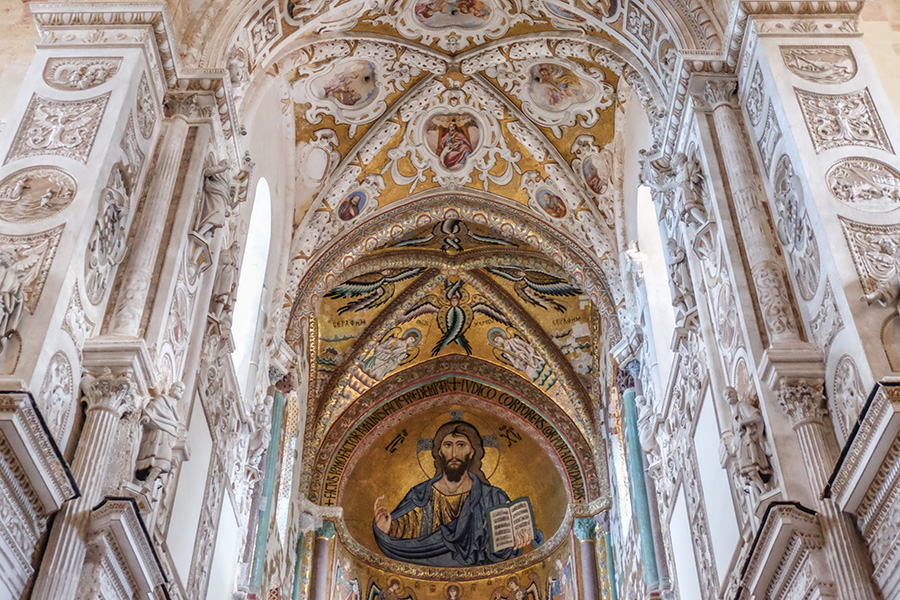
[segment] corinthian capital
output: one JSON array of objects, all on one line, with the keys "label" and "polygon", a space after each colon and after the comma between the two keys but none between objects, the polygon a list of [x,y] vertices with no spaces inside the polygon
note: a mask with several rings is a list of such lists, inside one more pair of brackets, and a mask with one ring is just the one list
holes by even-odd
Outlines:
[{"label": "corinthian capital", "polygon": [[132,371],[129,369],[123,372],[114,373],[109,369],[105,369],[98,374],[92,374],[88,373],[83,376],[81,383],[81,388],[86,400],[88,410],[106,410],[121,415],[134,406],[136,394]]},{"label": "corinthian capital", "polygon": [[737,108],[738,104],[737,89],[737,79],[729,78],[711,79],[705,83],[703,98],[713,111],[720,106],[724,105],[733,108]]},{"label": "corinthian capital", "polygon": [[778,402],[787,415],[794,429],[808,423],[824,423],[828,413],[823,388],[823,382],[819,380],[812,381],[803,379],[793,380],[784,379],[778,391]]}]

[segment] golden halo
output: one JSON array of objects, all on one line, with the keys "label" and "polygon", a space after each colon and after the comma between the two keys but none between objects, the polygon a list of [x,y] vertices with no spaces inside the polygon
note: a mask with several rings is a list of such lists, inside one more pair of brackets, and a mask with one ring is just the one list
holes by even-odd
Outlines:
[{"label": "golden halo", "polygon": [[499,439],[493,429],[479,417],[461,407],[456,406],[438,416],[426,425],[418,438],[416,448],[418,464],[423,473],[430,479],[436,475],[432,453],[433,439],[439,428],[450,421],[463,421],[475,426],[482,438],[485,454],[482,460],[482,470],[488,480],[495,472],[499,463],[500,449]]}]

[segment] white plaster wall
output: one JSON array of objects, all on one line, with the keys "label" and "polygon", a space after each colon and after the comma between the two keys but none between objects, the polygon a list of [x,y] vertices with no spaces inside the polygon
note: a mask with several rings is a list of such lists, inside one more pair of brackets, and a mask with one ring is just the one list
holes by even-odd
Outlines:
[{"label": "white plaster wall", "polygon": [[694,439],[695,444],[702,490],[706,504],[711,538],[717,570],[721,583],[729,572],[732,557],[740,538],[739,528],[732,501],[727,472],[720,466],[718,453],[719,435],[712,399],[707,392],[697,422]]},{"label": "white plaster wall", "polygon": [[237,561],[237,555],[241,545],[241,534],[230,496],[226,493],[223,502],[217,532],[216,546],[213,556],[210,572],[210,578],[206,599],[211,600],[218,600],[230,598],[233,591]]},{"label": "white plaster wall", "polygon": [[670,522],[670,533],[675,567],[677,587],[681,600],[697,600],[701,598],[699,578],[695,559],[691,532],[683,490],[679,490]]},{"label": "white plaster wall", "polygon": [[198,526],[207,477],[209,463],[212,451],[212,438],[199,398],[194,401],[187,438],[191,454],[190,459],[183,464],[178,482],[166,543],[182,583],[186,583],[190,572],[193,549]]}]

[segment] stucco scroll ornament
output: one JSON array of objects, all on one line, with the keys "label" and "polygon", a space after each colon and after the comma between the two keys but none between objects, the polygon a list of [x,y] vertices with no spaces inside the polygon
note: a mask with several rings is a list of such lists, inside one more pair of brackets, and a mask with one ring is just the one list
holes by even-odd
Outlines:
[{"label": "stucco scroll ornament", "polygon": [[838,425],[845,439],[849,435],[867,399],[857,366],[852,356],[845,354],[839,359],[835,369],[832,400],[838,415]]},{"label": "stucco scroll ornament", "polygon": [[[506,113],[504,106],[492,93],[473,80],[469,80],[460,88],[446,88],[438,82],[424,90],[422,95],[400,108],[400,120],[407,123],[405,134],[396,147],[388,150],[388,154],[391,176],[398,185],[408,185],[411,190],[428,179],[427,171],[433,172],[432,180],[439,185],[466,185],[476,173],[486,191],[489,184],[506,185],[512,181],[521,155],[508,147],[499,119]],[[406,176],[401,170],[399,163],[407,156],[415,173]]]},{"label": "stucco scroll ornament", "polygon": [[185,390],[184,383],[177,381],[171,385],[166,392],[155,395],[144,409],[140,420],[143,426],[143,431],[135,467],[135,479],[142,483],[143,489],[152,498],[158,497],[160,490],[172,469],[173,459],[173,452],[178,436],[184,428],[180,421],[178,407]]},{"label": "stucco scroll ornament", "polygon": [[272,41],[278,39],[281,34],[281,23],[277,13],[277,8],[274,2],[269,7],[262,12],[253,20],[248,24],[247,29],[249,33],[250,44],[253,51],[254,57],[258,57]]},{"label": "stucco scroll ornament", "polygon": [[44,81],[52,88],[64,91],[78,91],[90,89],[101,85],[116,75],[122,63],[122,58],[69,58],[56,57],[48,59],[43,72]]},{"label": "stucco scroll ornament", "polygon": [[891,308],[900,312],[900,244],[900,227],[893,225],[882,226],[859,223],[839,217],[853,258],[864,294],[861,299],[870,304],[876,303],[881,306]]},{"label": "stucco scroll ornament", "polygon": [[880,213],[890,211],[900,207],[900,173],[895,169],[879,161],[863,157],[853,157],[843,159],[834,164],[826,173],[826,182],[833,196],[844,204],[863,211]]},{"label": "stucco scroll ornament", "polygon": [[557,138],[562,138],[564,128],[579,125],[584,128],[593,127],[598,121],[603,110],[612,106],[615,98],[615,89],[605,80],[605,72],[596,66],[586,70],[580,65],[572,61],[557,59],[531,59],[522,61],[505,61],[486,70],[485,75],[496,79],[501,88],[518,98],[526,115],[542,126],[549,127]]},{"label": "stucco scroll ornament", "polygon": [[776,166],[773,184],[776,213],[776,232],[794,271],[799,293],[804,300],[809,301],[814,297],[820,278],[821,268],[819,251],[807,213],[803,205],[801,183],[788,156],[783,154]]},{"label": "stucco scroll ornament", "polygon": [[85,291],[90,303],[100,304],[111,281],[114,270],[123,260],[126,252],[127,226],[130,214],[130,200],[131,184],[128,178],[126,168],[119,162],[113,168],[107,184],[100,193],[99,213],[89,240],[85,269]]},{"label": "stucco scroll ornament", "polygon": [[369,20],[376,25],[387,25],[395,28],[402,36],[425,45],[437,44],[443,51],[455,52],[463,49],[471,44],[480,45],[488,39],[500,38],[515,25],[523,24],[532,25],[534,20],[523,10],[520,0],[396,0],[386,5],[383,15]]},{"label": "stucco scroll ornament", "polygon": [[846,94],[820,94],[795,88],[795,93],[816,152],[848,145],[862,146],[879,149],[892,153],[892,146],[884,128],[868,89]]},{"label": "stucco scroll ornament", "polygon": [[305,114],[306,120],[311,124],[320,123],[324,114],[333,116],[337,124],[350,124],[349,136],[353,137],[359,125],[373,122],[387,110],[387,99],[390,95],[403,90],[412,78],[418,77],[422,71],[418,65],[413,52],[403,50],[391,45],[372,42],[361,42],[351,51],[349,44],[335,42],[336,49],[347,57],[336,60],[322,52],[316,52],[309,60],[324,59],[312,64],[300,64],[297,69],[297,79],[292,86],[291,97],[295,103],[310,105]]},{"label": "stucco scroll ornament", "polygon": [[847,46],[780,46],[781,54],[787,68],[795,75],[801,78],[815,83],[834,84],[846,83],[857,74],[857,64],[851,48]]},{"label": "stucco scroll ornament", "polygon": [[731,410],[732,416],[733,450],[736,461],[736,469],[746,492],[758,495],[769,489],[773,471],[765,445],[765,424],[759,407],[749,398],[741,398],[735,388],[727,387],[724,392],[725,398]]},{"label": "stucco scroll ornament", "polygon": [[89,99],[72,101],[58,101],[45,99],[38,96],[32,96],[9,152],[6,161],[40,155],[57,155],[73,159],[85,163],[92,148],[110,93]]},{"label": "stucco scroll ornament", "polygon": [[751,123],[754,127],[758,125],[762,116],[765,97],[764,93],[762,69],[758,63],[754,70],[746,98],[745,104]]}]

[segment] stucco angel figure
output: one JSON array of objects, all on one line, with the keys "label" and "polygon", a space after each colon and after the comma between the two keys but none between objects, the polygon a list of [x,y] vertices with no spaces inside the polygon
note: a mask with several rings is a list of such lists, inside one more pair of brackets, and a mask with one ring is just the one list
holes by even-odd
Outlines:
[{"label": "stucco angel figure", "polygon": [[161,476],[171,471],[173,450],[181,426],[178,411],[178,405],[185,391],[185,385],[180,381],[172,384],[167,391],[154,396],[144,409],[141,421],[144,426],[143,434],[135,467],[135,475],[137,479],[145,482],[145,487],[149,487]]},{"label": "stucco angel figure", "polygon": [[687,223],[701,226],[707,222],[708,217],[704,202],[705,190],[705,180],[700,163],[696,158],[690,158],[682,153],[677,153],[672,159],[670,167],[675,176],[675,187],[681,199],[680,218]]},{"label": "stucco angel figure", "polygon": [[211,238],[217,229],[225,226],[225,219],[228,214],[228,209],[232,208],[231,193],[231,180],[228,161],[224,159],[218,163],[206,166],[203,170],[203,184],[200,196],[200,201],[194,227],[195,233],[207,240]]},{"label": "stucco angel figure", "polygon": [[724,392],[726,400],[731,408],[732,416],[732,429],[734,437],[734,448],[737,471],[743,482],[757,493],[761,493],[765,491],[773,473],[769,458],[764,447],[764,422],[760,409],[748,399],[741,399],[737,391],[731,387],[727,387]]},{"label": "stucco angel figure", "polygon": [[20,278],[15,254],[7,249],[0,249],[0,354],[4,351],[8,341],[18,327],[24,308],[24,287]]}]

